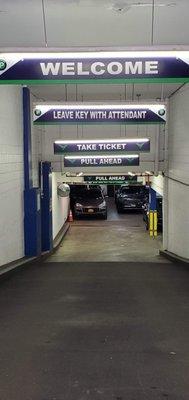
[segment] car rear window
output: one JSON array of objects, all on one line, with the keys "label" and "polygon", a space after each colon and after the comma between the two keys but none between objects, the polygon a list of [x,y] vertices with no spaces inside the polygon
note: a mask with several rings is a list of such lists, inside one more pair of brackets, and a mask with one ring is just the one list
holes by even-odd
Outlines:
[{"label": "car rear window", "polygon": [[86,190],[79,193],[79,197],[85,198],[84,197],[88,198],[92,198],[96,199],[98,198],[102,198],[102,192],[100,190],[92,189],[90,190]]},{"label": "car rear window", "polygon": [[143,192],[142,188],[130,187],[125,187],[121,189],[121,193],[124,194],[134,194],[138,195],[141,194],[142,196]]}]

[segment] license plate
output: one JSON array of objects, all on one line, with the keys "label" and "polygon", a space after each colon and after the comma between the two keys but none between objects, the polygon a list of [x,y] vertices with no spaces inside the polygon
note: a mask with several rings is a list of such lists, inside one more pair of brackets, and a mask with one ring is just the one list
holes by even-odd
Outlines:
[{"label": "license plate", "polygon": [[88,213],[93,213],[94,211],[94,209],[88,209]]}]

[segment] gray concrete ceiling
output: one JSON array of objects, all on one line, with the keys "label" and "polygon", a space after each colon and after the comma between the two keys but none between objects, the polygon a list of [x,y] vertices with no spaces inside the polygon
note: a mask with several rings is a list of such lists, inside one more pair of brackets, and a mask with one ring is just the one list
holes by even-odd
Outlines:
[{"label": "gray concrete ceiling", "polygon": [[109,102],[113,101],[117,102],[122,101],[140,101],[140,102],[148,100],[154,101],[163,101],[171,95],[180,85],[174,84],[168,84],[164,85],[156,84],[132,84],[126,85],[108,84],[99,84],[71,85],[67,85],[61,84],[59,85],[41,85],[31,86],[31,91],[35,98],[36,96],[36,101],[48,101],[52,102],[58,101],[62,102],[67,101],[107,101]]},{"label": "gray concrete ceiling", "polygon": [[157,45],[188,45],[189,29],[188,19],[189,11],[189,0],[0,0],[0,47],[41,47],[46,46],[51,47],[112,46],[148,46],[152,44]]},{"label": "gray concrete ceiling", "polygon": [[[0,0],[0,48],[38,48],[59,47],[63,48],[100,47],[107,47],[148,46],[153,45],[157,46],[166,45],[171,47],[188,45],[189,31],[188,17],[189,13],[189,0]],[[77,99],[86,101],[101,100],[108,101],[158,99],[164,99],[177,89],[179,85],[102,85],[72,85],[40,86],[32,87],[32,92],[36,97],[45,101],[72,101]]]}]

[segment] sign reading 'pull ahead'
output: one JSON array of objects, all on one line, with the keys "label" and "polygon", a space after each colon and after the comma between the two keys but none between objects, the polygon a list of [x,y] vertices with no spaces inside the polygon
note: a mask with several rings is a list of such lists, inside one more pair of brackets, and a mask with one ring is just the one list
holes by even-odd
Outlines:
[{"label": "sign reading 'pull ahead'", "polygon": [[67,167],[106,167],[131,166],[135,166],[139,165],[139,156],[137,155],[123,155],[117,156],[119,155],[111,156],[103,155],[101,156],[65,156],[64,161],[64,166]]},{"label": "sign reading 'pull ahead'", "polygon": [[148,105],[144,104],[135,104],[113,105],[96,105],[98,104],[89,105],[80,103],[76,105],[38,105],[34,108],[33,115],[33,120],[34,124],[106,124],[136,124],[159,123],[166,123],[166,112],[165,105],[161,104],[152,104]]},{"label": "sign reading 'pull ahead'", "polygon": [[8,53],[0,54],[0,83],[5,83],[28,84],[42,81],[48,83],[50,81],[54,83],[82,83],[103,81],[103,83],[116,82],[114,83],[125,82],[131,83],[136,82],[189,82],[189,51],[152,51],[121,51],[107,52],[109,51],[67,53],[63,52],[59,53]]},{"label": "sign reading 'pull ahead'", "polygon": [[100,175],[98,176],[84,176],[84,182],[87,182],[91,184],[129,184],[141,184],[139,183],[141,182],[137,183],[137,176],[132,176],[128,175],[124,176],[118,175],[106,175],[104,176]]}]

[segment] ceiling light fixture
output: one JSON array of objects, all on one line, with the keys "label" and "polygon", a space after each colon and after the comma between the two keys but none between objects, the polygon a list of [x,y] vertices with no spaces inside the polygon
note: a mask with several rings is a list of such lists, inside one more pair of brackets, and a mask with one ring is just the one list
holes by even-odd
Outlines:
[{"label": "ceiling light fixture", "polygon": [[56,140],[55,143],[58,144],[85,144],[104,143],[138,143],[149,142],[149,139],[147,138],[137,138],[125,139],[120,138],[118,139],[92,139],[86,140],[88,139],[82,140]]},{"label": "ceiling light fixture", "polygon": [[[35,109],[39,109],[43,112],[47,111],[49,108],[53,109],[62,110],[60,109],[67,110],[107,110],[107,108],[110,110],[124,110],[131,109],[129,110],[136,109],[153,109],[158,111],[160,107],[160,103],[157,104],[153,103],[146,104],[141,103],[117,104],[101,104],[73,103],[65,104],[67,103],[63,104],[58,104],[60,105],[54,104],[39,104],[35,105]],[[162,104],[162,108],[165,108],[165,104],[163,102]]]},{"label": "ceiling light fixture", "polygon": [[129,155],[121,154],[119,155],[111,155],[113,156],[105,155],[100,155],[102,156],[96,155],[98,156],[92,155],[76,156],[65,156],[64,158],[69,160],[76,159],[80,160],[81,159],[100,159],[105,158],[103,159],[108,159],[113,157],[114,158],[118,158],[129,159],[127,158],[134,159],[139,158],[139,155],[133,154],[135,155]]}]

